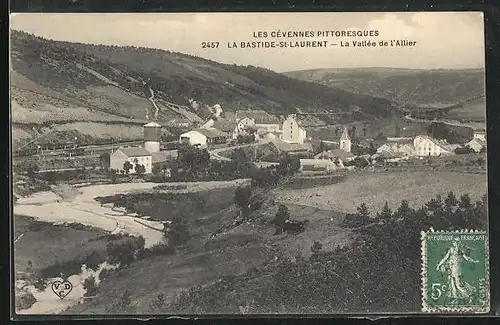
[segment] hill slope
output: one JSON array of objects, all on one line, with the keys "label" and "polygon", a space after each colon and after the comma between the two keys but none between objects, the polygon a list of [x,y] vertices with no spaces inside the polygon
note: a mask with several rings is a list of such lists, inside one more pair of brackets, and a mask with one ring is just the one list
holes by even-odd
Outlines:
[{"label": "hill slope", "polygon": [[485,93],[484,69],[446,70],[423,70],[380,68],[360,68],[358,69],[326,69],[295,71],[285,73],[285,75],[302,80],[310,81],[356,93],[385,98],[400,104],[433,104],[456,103]]},{"label": "hill slope", "polygon": [[[175,118],[187,118],[198,123],[211,115],[213,105],[221,104],[223,111],[261,109],[275,115],[284,115],[294,112],[320,113],[358,111],[356,118],[390,115],[395,111],[388,100],[359,95],[313,83],[297,80],[269,70],[251,66],[246,67],[222,64],[197,57],[155,49],[79,44],[49,40],[17,31],[11,31],[11,80],[13,105],[14,141],[35,136],[46,131],[41,127],[57,127],[77,122],[91,122],[118,126],[126,124],[137,130],[129,133],[129,138],[140,138],[140,125],[155,116],[161,124]],[[103,131],[98,127],[92,127],[94,138],[119,137],[113,130]],[[319,118],[328,119],[327,115]]]}]

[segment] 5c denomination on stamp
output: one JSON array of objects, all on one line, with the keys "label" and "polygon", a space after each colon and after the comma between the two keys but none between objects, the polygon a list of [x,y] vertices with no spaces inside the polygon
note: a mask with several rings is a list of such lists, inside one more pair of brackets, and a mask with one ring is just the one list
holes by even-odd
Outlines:
[{"label": "5c denomination on stamp", "polygon": [[436,231],[422,232],[421,242],[422,246],[422,311],[428,312],[486,313],[490,308],[489,283],[489,258],[487,234],[481,231],[474,231],[465,230],[461,231]]}]

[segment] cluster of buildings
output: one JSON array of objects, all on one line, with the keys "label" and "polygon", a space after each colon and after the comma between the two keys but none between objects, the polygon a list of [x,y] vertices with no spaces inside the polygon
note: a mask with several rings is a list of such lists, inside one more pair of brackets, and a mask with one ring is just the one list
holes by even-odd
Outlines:
[{"label": "cluster of buildings", "polygon": [[[275,117],[261,111],[250,111],[236,114],[234,118],[218,119],[211,119],[202,125],[180,135],[179,142],[203,148],[213,144],[220,144],[237,140],[240,135],[253,135],[255,140],[270,139],[281,152],[305,154],[309,152],[311,159],[300,159],[302,168],[333,170],[344,167],[344,163],[354,160],[357,156],[352,153],[353,143],[346,128],[339,139],[337,149],[323,151],[312,158],[312,145],[306,141],[306,132],[297,119],[295,115],[289,115],[282,123]],[[393,160],[407,159],[411,157],[420,157],[452,155],[457,148],[468,148],[475,152],[480,152],[486,148],[486,133],[481,131],[475,131],[472,140],[463,145],[450,144],[443,140],[439,140],[426,135],[418,135],[414,137],[405,137],[389,138],[376,148],[376,154],[372,152],[371,157],[381,157]],[[132,167],[127,173],[136,173],[135,166],[140,165],[144,166],[145,173],[151,173],[153,164],[157,162],[165,161],[176,157],[177,151],[173,150],[160,151],[162,125],[152,122],[144,125],[144,144],[140,147],[125,147],[115,150],[110,156],[110,168],[118,171],[123,172],[124,164],[128,161]]]},{"label": "cluster of buildings", "polygon": [[[202,125],[180,135],[179,142],[202,148],[215,144],[220,144],[237,140],[239,135],[255,135],[255,140],[266,139],[277,140],[276,144],[285,146],[293,144],[302,145],[306,138],[306,130],[300,126],[295,115],[289,115],[281,125],[279,119],[262,111],[245,111],[238,116],[238,111],[234,118],[224,119],[210,119]],[[157,162],[165,161],[177,155],[175,150],[160,151],[162,126],[154,121],[144,125],[143,147],[121,147],[111,153],[110,158],[110,169],[122,172],[127,161],[133,166],[128,171],[129,175],[136,173],[135,165],[143,165],[146,174],[151,173],[153,164]],[[186,121],[180,121],[189,125]]]},{"label": "cluster of buildings", "polygon": [[[377,148],[375,154],[358,155],[365,159],[381,157],[393,162],[414,157],[445,156],[455,154],[456,148],[468,148],[475,152],[480,152],[486,148],[486,133],[482,131],[475,131],[472,140],[463,145],[457,144],[450,144],[443,140],[439,140],[426,135],[418,135],[414,137],[405,137],[389,138]],[[314,156],[314,159],[300,159],[301,163],[302,169],[321,170],[331,171],[341,168],[345,168],[344,163],[354,160],[357,156],[351,152],[352,146],[352,142],[346,128],[343,132],[338,142],[339,148],[331,150],[324,151]]]},{"label": "cluster of buildings", "polygon": [[457,144],[451,144],[444,140],[439,140],[426,135],[418,135],[412,138],[388,138],[386,143],[381,146],[377,149],[377,153],[384,156],[397,157],[421,157],[434,156],[453,155],[458,148],[468,148],[475,152],[480,152],[486,148],[486,134],[482,131],[475,131],[472,140],[463,145]]},{"label": "cluster of buildings", "polygon": [[179,140],[180,142],[204,148],[211,144],[219,144],[237,140],[239,136],[244,136],[253,135],[256,141],[263,139],[277,139],[289,143],[303,144],[306,139],[306,131],[301,126],[295,115],[289,115],[281,125],[279,119],[262,111],[249,111],[241,113],[238,118],[238,111],[235,117],[224,119],[211,119],[202,125],[187,132],[180,135]]},{"label": "cluster of buildings", "polygon": [[143,146],[137,147],[122,147],[115,150],[110,154],[110,169],[123,172],[125,162],[130,162],[132,168],[127,172],[130,174],[136,173],[135,165],[142,165],[146,174],[152,173],[152,167],[154,163],[164,161],[170,158],[175,158],[176,154],[176,150],[160,151],[162,126],[154,122],[152,122],[143,126],[144,133],[143,138]]}]

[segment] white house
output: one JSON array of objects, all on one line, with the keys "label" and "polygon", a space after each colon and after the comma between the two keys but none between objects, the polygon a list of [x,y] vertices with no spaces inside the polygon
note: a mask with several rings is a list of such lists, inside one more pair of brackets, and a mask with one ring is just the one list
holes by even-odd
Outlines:
[{"label": "white house", "polygon": [[415,149],[415,154],[418,156],[432,156],[449,155],[455,153],[452,149],[446,142],[435,139],[430,137],[426,135],[420,135],[415,137],[413,141],[413,145]]},{"label": "white house", "polygon": [[486,142],[486,132],[477,130],[475,130],[473,135],[473,139],[478,139],[483,141]]},{"label": "white house", "polygon": [[472,140],[467,143],[465,145],[476,152],[480,152],[484,148],[486,147],[486,141],[480,138],[476,137],[475,136]]},{"label": "white house", "polygon": [[241,110],[236,112],[236,116],[240,118],[247,118],[253,121],[253,125],[258,129],[264,129],[272,132],[276,132],[280,130],[280,122],[278,118],[264,111],[260,110],[256,110],[242,111]]},{"label": "white house", "polygon": [[306,130],[300,127],[300,126],[296,119],[296,115],[289,115],[283,123],[282,134],[282,140],[287,142],[294,143],[303,144],[306,138]]},{"label": "white house", "polygon": [[396,141],[389,141],[377,148],[377,153],[384,156],[395,157],[407,157],[416,155],[415,149],[412,138],[407,138],[409,139],[403,138],[405,139],[399,139]]},{"label": "white house", "polygon": [[249,129],[253,127],[254,129],[255,127],[255,120],[247,117],[244,117],[237,120],[233,131],[232,136],[233,139],[237,139],[238,135],[243,135],[247,134]]},{"label": "white house", "polygon": [[300,169],[301,171],[308,170],[312,170],[316,171],[320,170],[329,171],[333,171],[337,169],[337,167],[333,161],[332,160],[324,159],[300,159]]},{"label": "white house", "polygon": [[195,146],[205,147],[209,144],[223,143],[227,141],[227,135],[223,132],[217,129],[213,128],[199,128],[187,132],[180,135],[179,142],[182,143],[186,143],[190,145]]},{"label": "white house", "polygon": [[152,154],[144,148],[140,147],[123,147],[125,148],[120,148],[113,152],[110,156],[110,169],[113,169],[119,171],[123,170],[124,165],[127,160],[134,167],[129,170],[130,175],[135,173],[135,164],[143,165],[145,169],[145,173],[147,174],[151,173],[152,167]]},{"label": "white house", "polygon": [[340,141],[340,149],[346,152],[351,152],[351,148],[352,144],[350,137],[346,128],[344,128],[344,130],[341,136]]}]

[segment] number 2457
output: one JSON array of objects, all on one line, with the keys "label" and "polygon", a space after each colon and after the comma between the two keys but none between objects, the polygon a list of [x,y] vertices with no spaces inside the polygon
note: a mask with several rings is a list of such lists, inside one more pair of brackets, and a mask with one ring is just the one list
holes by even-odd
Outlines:
[{"label": "number 2457", "polygon": [[202,47],[203,48],[218,48],[219,46],[219,42],[203,42],[201,43]]}]

